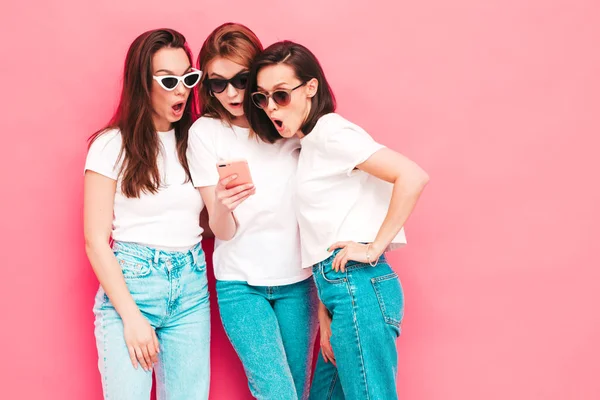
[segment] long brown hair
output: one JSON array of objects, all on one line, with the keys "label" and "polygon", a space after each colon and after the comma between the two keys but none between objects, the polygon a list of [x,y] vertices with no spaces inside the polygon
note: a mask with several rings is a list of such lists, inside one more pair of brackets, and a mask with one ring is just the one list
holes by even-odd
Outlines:
[{"label": "long brown hair", "polygon": [[233,117],[210,92],[208,87],[205,83],[208,77],[208,73],[205,68],[212,60],[218,57],[222,57],[230,60],[238,64],[250,67],[254,58],[263,50],[263,46],[257,36],[248,28],[242,24],[234,23],[225,23],[214,30],[207,38],[203,44],[198,57],[196,68],[204,71],[200,85],[199,93],[200,105],[200,116],[206,116],[223,120],[231,124]]},{"label": "long brown hair", "polygon": [[[183,35],[173,29],[158,29],[145,32],[136,38],[129,48],[125,61],[122,92],[117,110],[106,127],[93,134],[90,138],[90,145],[100,135],[111,129],[119,129],[122,137],[122,146],[119,158],[124,157],[120,173],[122,177],[121,190],[126,197],[139,197],[141,193],[156,193],[161,185],[161,180],[157,162],[159,150],[159,140],[152,116],[153,112],[150,95],[152,86],[152,58],[157,51],[163,48],[179,48],[184,49],[192,65],[192,54]],[[196,98],[195,90],[192,88],[181,119],[173,124],[176,138],[178,158],[186,173],[187,179],[191,181],[186,154],[189,129],[194,119]]]},{"label": "long brown hair", "polygon": [[283,64],[290,66],[299,80],[303,82],[316,78],[318,82],[317,94],[311,98],[311,109],[309,114],[300,129],[307,136],[312,130],[320,117],[326,114],[335,112],[336,106],[335,96],[326,78],[320,63],[314,54],[304,46],[290,41],[281,41],[271,45],[266,49],[254,60],[248,79],[247,88],[248,94],[244,101],[245,114],[251,128],[262,140],[273,143],[281,138],[267,114],[253,104],[250,94],[257,90],[257,75],[262,68],[272,65]]}]

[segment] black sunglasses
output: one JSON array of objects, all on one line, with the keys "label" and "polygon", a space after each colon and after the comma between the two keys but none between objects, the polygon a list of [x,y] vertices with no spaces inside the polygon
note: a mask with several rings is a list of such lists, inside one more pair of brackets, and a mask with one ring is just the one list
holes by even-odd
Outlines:
[{"label": "black sunglasses", "polygon": [[248,71],[243,71],[228,79],[215,78],[206,80],[206,83],[210,92],[213,93],[222,93],[228,86],[230,84],[235,88],[239,90],[245,90],[248,79],[249,73]]},{"label": "black sunglasses", "polygon": [[267,108],[269,98],[272,98],[275,103],[280,106],[286,106],[290,103],[291,99],[291,93],[298,88],[306,84],[306,82],[302,82],[302,83],[295,87],[291,89],[278,89],[271,93],[259,92],[255,92],[251,94],[251,98],[255,106],[261,109]]}]

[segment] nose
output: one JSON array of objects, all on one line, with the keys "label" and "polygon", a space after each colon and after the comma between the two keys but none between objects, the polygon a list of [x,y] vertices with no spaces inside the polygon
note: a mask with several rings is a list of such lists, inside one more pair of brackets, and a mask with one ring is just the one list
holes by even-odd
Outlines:
[{"label": "nose", "polygon": [[230,83],[228,83],[227,90],[227,95],[231,98],[235,97],[238,93],[237,89],[233,87],[234,86]]},{"label": "nose", "polygon": [[277,103],[271,98],[273,97],[268,97],[267,102],[268,100],[267,106],[267,110],[271,112],[272,112],[278,109]]},{"label": "nose", "polygon": [[188,90],[183,83],[184,82],[179,82],[174,91],[176,95],[183,95]]}]

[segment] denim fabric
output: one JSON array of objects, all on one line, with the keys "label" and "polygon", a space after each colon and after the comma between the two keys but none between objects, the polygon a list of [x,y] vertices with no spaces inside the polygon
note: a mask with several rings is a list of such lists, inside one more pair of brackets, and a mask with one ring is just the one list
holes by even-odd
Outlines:
[{"label": "denim fabric", "polygon": [[337,369],[331,362],[325,363],[321,354],[318,359],[310,395],[311,399],[320,400],[341,399],[364,400],[388,400],[397,399],[396,386],[397,358],[396,340],[399,336],[404,312],[404,298],[400,281],[383,256],[378,261],[376,266],[372,267],[368,264],[349,261],[344,272],[337,272],[332,269],[332,263],[337,251],[330,258],[313,266],[313,275],[318,291],[319,297],[332,315],[331,336],[330,340],[336,361]]},{"label": "denim fabric", "polygon": [[[187,252],[166,252],[131,243],[116,242],[112,248],[121,267],[128,288],[141,312],[155,329],[160,345],[159,361],[156,366],[157,396],[159,400],[178,399],[207,399],[209,386],[210,319],[209,300],[204,252],[199,244]],[[105,399],[149,400],[152,382],[152,372],[145,372],[140,366],[136,369],[132,366],[123,335],[123,322],[101,286],[96,296],[94,308],[95,318],[95,333],[99,357],[99,365]]]},{"label": "denim fabric", "polygon": [[314,281],[310,278],[297,283],[281,286],[252,286],[240,281],[217,281],[216,287],[221,318],[227,335],[243,364],[251,393],[256,399],[281,400],[308,399],[314,345],[318,324],[316,313],[318,301]]}]

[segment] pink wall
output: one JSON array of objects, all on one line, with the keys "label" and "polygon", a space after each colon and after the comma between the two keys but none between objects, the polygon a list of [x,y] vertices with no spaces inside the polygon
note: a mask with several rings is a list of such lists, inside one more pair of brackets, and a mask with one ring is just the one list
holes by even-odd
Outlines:
[{"label": "pink wall", "polygon": [[[82,172],[88,135],[107,121],[116,103],[125,50],[136,35],[150,28],[171,27],[184,32],[196,54],[207,33],[225,20],[241,21],[254,29],[266,45],[286,37],[307,45],[320,57],[339,100],[340,112],[372,133],[379,140],[419,161],[433,178],[407,229],[411,245],[391,256],[406,289],[407,311],[400,351],[399,390],[403,399],[428,400],[503,399],[599,399],[600,317],[597,289],[600,276],[597,226],[600,218],[599,158],[600,64],[600,3],[592,0],[452,0],[365,2],[306,0],[292,4],[288,2],[117,1],[44,1],[3,3],[0,19],[3,143],[0,160],[2,191],[2,276],[0,280],[0,397],[4,399],[101,399],[93,332],[92,303],[97,284],[84,253],[82,235]],[[214,314],[212,399],[248,398],[243,372]]]}]

